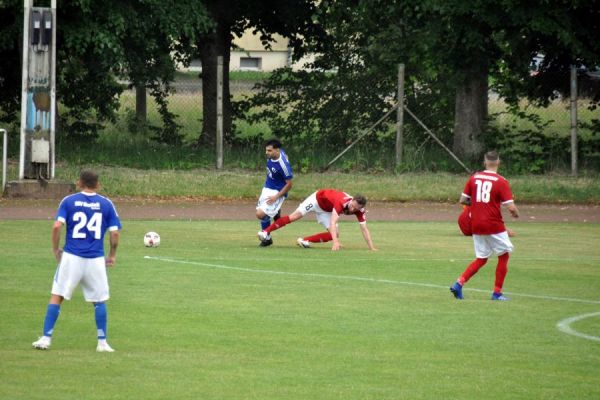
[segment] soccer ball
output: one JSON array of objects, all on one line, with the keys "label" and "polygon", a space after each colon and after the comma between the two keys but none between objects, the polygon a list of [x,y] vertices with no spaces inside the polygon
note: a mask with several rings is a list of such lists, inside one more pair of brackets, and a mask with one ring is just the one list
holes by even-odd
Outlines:
[{"label": "soccer ball", "polygon": [[152,231],[148,232],[144,235],[144,245],[147,247],[158,247],[160,244],[160,237],[158,233]]}]

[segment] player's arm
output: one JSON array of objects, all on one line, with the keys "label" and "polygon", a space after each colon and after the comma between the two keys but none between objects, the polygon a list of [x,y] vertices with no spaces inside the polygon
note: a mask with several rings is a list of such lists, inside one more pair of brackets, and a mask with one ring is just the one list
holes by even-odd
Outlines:
[{"label": "player's arm", "polygon": [[461,204],[469,206],[471,205],[471,200],[470,196],[468,196],[463,193],[463,195],[462,193],[459,200],[460,204]]},{"label": "player's arm", "polygon": [[52,240],[52,250],[58,263],[60,261],[62,254],[62,249],[59,248],[60,242],[60,234],[63,223],[62,222],[58,220],[54,222],[52,229],[51,242]]},{"label": "player's arm", "polygon": [[361,232],[369,248],[369,250],[377,251],[378,250],[374,247],[370,234],[370,232],[367,226],[366,222],[364,222],[359,224],[361,229]]},{"label": "player's arm", "polygon": [[339,215],[335,209],[335,208],[332,209],[329,229],[330,235],[331,233],[333,243],[332,246],[332,251],[336,251],[340,249],[341,245],[339,241],[338,232],[337,226],[339,218]]},{"label": "player's arm", "polygon": [[514,203],[515,202],[511,202],[506,204],[508,210],[513,218],[517,218],[519,217],[519,213],[518,209]]},{"label": "player's arm", "polygon": [[110,244],[109,254],[107,258],[106,259],[106,265],[108,266],[112,266],[115,264],[116,260],[116,255],[118,244],[119,244],[120,234],[119,230],[111,230],[109,236],[109,246]]}]

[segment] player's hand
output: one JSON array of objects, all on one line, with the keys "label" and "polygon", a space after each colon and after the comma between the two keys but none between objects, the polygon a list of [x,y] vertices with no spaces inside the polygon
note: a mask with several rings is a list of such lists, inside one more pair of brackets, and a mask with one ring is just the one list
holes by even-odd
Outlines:
[{"label": "player's hand", "polygon": [[105,261],[106,267],[110,267],[114,266],[116,261],[116,257],[109,257],[111,256],[105,258],[107,259]]},{"label": "player's hand", "polygon": [[332,246],[332,251],[336,251],[340,250],[342,246],[341,245],[339,242],[334,242]]},{"label": "player's hand", "polygon": [[58,249],[54,251],[55,258],[57,262],[61,262],[60,261],[62,257],[63,250],[62,249]]},{"label": "player's hand", "polygon": [[267,199],[266,203],[269,205],[273,204],[277,199],[277,196],[268,196]]}]

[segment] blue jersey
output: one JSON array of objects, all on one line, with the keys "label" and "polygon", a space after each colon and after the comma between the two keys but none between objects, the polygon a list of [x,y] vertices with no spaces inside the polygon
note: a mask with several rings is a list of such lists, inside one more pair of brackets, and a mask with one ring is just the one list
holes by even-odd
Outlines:
[{"label": "blue jersey", "polygon": [[[293,174],[292,169],[285,152],[281,148],[279,159],[275,160],[267,159],[267,175],[264,187],[280,191],[285,185],[287,180],[293,179]],[[287,192],[285,196],[287,197]]]},{"label": "blue jersey", "polygon": [[121,228],[121,224],[113,203],[108,199],[100,195],[93,193],[80,192],[66,197],[60,203],[56,219],[66,225],[66,237],[64,251],[85,258],[94,258],[104,256],[104,235],[107,230],[117,230]]}]

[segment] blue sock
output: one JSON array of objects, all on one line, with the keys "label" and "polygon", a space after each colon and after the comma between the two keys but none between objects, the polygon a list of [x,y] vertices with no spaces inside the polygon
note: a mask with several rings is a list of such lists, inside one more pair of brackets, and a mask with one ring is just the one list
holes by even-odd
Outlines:
[{"label": "blue sock", "polygon": [[60,312],[60,304],[48,304],[47,309],[46,315],[44,320],[43,331],[43,335],[46,336],[51,337],[57,320],[59,316]]},{"label": "blue sock", "polygon": [[94,303],[95,313],[95,318],[96,322],[98,339],[106,339],[107,331],[107,308],[105,303]]},{"label": "blue sock", "polygon": [[271,223],[271,219],[269,216],[265,216],[265,217],[261,219],[261,226],[262,230],[266,229]]}]

